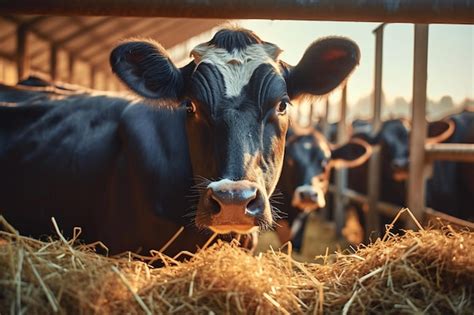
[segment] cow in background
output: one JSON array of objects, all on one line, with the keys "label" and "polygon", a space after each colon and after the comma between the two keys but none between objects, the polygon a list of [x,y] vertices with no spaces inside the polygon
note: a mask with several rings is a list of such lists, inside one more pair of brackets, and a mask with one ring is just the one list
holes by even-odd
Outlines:
[{"label": "cow in background", "polygon": [[269,199],[277,183],[282,168],[286,134],[289,122],[287,107],[294,98],[327,94],[345,80],[359,62],[360,53],[356,43],[340,37],[328,38],[312,43],[296,67],[279,60],[279,46],[264,41],[251,31],[237,28],[222,29],[209,41],[196,46],[191,53],[193,60],[183,68],[177,68],[161,45],[154,42],[137,40],[120,44],[111,53],[110,61],[112,69],[127,86],[148,101],[103,95],[79,94],[57,100],[43,99],[33,104],[28,100],[16,107],[0,107],[0,207],[4,216],[23,233],[36,236],[53,233],[49,218],[54,215],[65,232],[70,232],[76,225],[83,228],[82,238],[86,241],[102,240],[113,253],[141,248],[145,250],[161,248],[180,226],[187,226],[180,239],[169,247],[167,253],[173,255],[182,250],[193,251],[207,240],[209,234],[199,233],[199,229],[220,234],[235,233],[250,233],[272,226],[274,218]]},{"label": "cow in background", "polygon": [[278,221],[277,231],[280,241],[284,243],[291,240],[296,251],[300,250],[302,246],[302,241],[305,223],[309,213],[326,206],[326,194],[328,189],[330,173],[333,168],[348,168],[355,167],[365,162],[371,154],[371,146],[363,140],[356,139],[340,146],[334,146],[318,131],[312,128],[304,129],[293,127],[289,130],[285,151],[285,158],[282,173],[277,188],[283,194],[281,210],[287,219]]},{"label": "cow in background", "polygon": [[[405,207],[407,203],[406,186],[406,180],[408,179],[409,161],[409,141],[411,126],[411,122],[406,119],[402,118],[400,119],[391,119],[383,122],[379,132],[375,136],[368,132],[363,132],[359,129],[352,137],[354,139],[362,139],[368,142],[372,145],[380,145],[380,189],[379,196],[381,201],[387,202]],[[455,130],[455,123],[451,118],[428,123],[427,143],[437,143],[444,142],[452,136]],[[349,170],[348,175],[348,188],[367,196],[368,172],[368,161],[358,167]],[[363,227],[365,224],[364,213],[367,209],[364,210],[358,205],[352,202],[349,207],[357,212],[359,219]],[[381,224],[379,232],[383,232],[386,225],[394,219],[381,214],[380,219]],[[359,238],[352,238],[351,243],[360,243],[363,239],[363,235],[359,235]],[[403,227],[401,223],[394,228],[399,231]]]},{"label": "cow in background", "polygon": [[[443,161],[435,161],[433,164],[433,174],[427,182],[426,197],[427,206],[464,220],[474,222],[474,163],[465,162]],[[442,142],[445,143],[457,143],[474,144],[474,108],[470,107],[465,109],[459,113],[448,116],[445,120],[453,122],[455,127],[453,133]]]}]

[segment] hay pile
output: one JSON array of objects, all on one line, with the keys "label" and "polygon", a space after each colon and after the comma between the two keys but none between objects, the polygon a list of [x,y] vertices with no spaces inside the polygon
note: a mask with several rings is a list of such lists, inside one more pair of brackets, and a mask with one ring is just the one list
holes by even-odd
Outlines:
[{"label": "hay pile", "polygon": [[384,239],[351,253],[340,253],[318,258],[320,263],[298,263],[287,254],[271,251],[254,257],[232,244],[218,243],[199,252],[187,262],[181,263],[157,253],[153,259],[162,259],[168,267],[154,269],[132,257],[107,258],[94,253],[94,246],[74,245],[60,237],[57,241],[41,242],[9,232],[0,232],[0,313],[41,314],[56,312],[65,314],[92,313],[126,313],[130,314],[159,313],[200,314],[245,313],[267,314],[278,313],[341,313],[346,314],[385,313],[473,314],[474,307],[474,234],[470,232],[458,232],[447,227],[442,230],[426,230],[411,232],[402,237],[387,234]]}]

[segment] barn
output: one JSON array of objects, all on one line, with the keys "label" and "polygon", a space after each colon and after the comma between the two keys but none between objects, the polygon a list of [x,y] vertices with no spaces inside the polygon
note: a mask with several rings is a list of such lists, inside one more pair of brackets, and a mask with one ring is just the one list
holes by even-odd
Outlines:
[{"label": "barn", "polygon": [[[466,98],[444,111],[447,98],[434,105],[430,98],[430,53],[429,38],[439,25],[464,25],[461,31],[443,36],[472,40],[473,3],[446,0],[431,4],[415,1],[384,2],[276,1],[123,1],[117,0],[68,2],[0,1],[0,221],[0,312],[21,313],[276,313],[393,313],[468,314],[474,311],[474,232],[474,108],[472,90],[472,49],[467,55],[467,66],[458,75],[468,81]],[[412,82],[403,115],[386,114],[389,108],[400,113],[401,100],[390,105],[385,96],[393,87],[384,82],[391,33],[400,22],[412,36],[399,45],[411,45],[409,75]],[[317,21],[329,21],[366,32],[361,41],[341,36],[329,36],[307,43],[296,59],[276,41],[287,37],[293,49]],[[369,92],[369,104],[355,108],[354,96],[364,83]],[[374,73],[373,79],[358,79],[357,70],[367,66]],[[365,60],[366,40],[374,50]],[[263,23],[258,32],[246,29]],[[337,120],[330,117],[337,110]]]}]

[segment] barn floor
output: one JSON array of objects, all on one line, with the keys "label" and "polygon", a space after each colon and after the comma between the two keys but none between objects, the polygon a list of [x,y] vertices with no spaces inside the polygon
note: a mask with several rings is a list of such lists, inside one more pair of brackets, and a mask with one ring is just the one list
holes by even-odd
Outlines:
[{"label": "barn floor", "polygon": [[[315,213],[308,218],[307,226],[304,235],[303,245],[301,253],[293,253],[293,256],[297,261],[308,262],[314,261],[315,257],[320,255],[331,254],[340,249],[344,249],[349,246],[348,242],[342,238],[337,239],[335,224],[332,222],[326,222],[319,214]],[[274,249],[278,249],[281,245],[275,232],[270,231],[261,234],[257,248],[256,253],[267,251],[271,246]]]}]

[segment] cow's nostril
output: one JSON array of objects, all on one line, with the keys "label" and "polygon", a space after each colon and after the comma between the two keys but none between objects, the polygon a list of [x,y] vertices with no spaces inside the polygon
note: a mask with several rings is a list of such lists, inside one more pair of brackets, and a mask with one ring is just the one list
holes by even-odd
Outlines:
[{"label": "cow's nostril", "polygon": [[252,216],[260,216],[263,212],[263,208],[264,204],[262,201],[261,195],[260,191],[257,190],[255,195],[253,199],[249,200],[248,204],[246,206],[245,210],[245,214]]},{"label": "cow's nostril", "polygon": [[303,201],[316,201],[317,199],[318,194],[316,192],[311,190],[312,191],[301,191],[300,194],[300,199]]},{"label": "cow's nostril", "polygon": [[209,208],[212,213],[213,214],[217,214],[221,211],[221,207],[218,201],[211,195],[209,199]]}]

